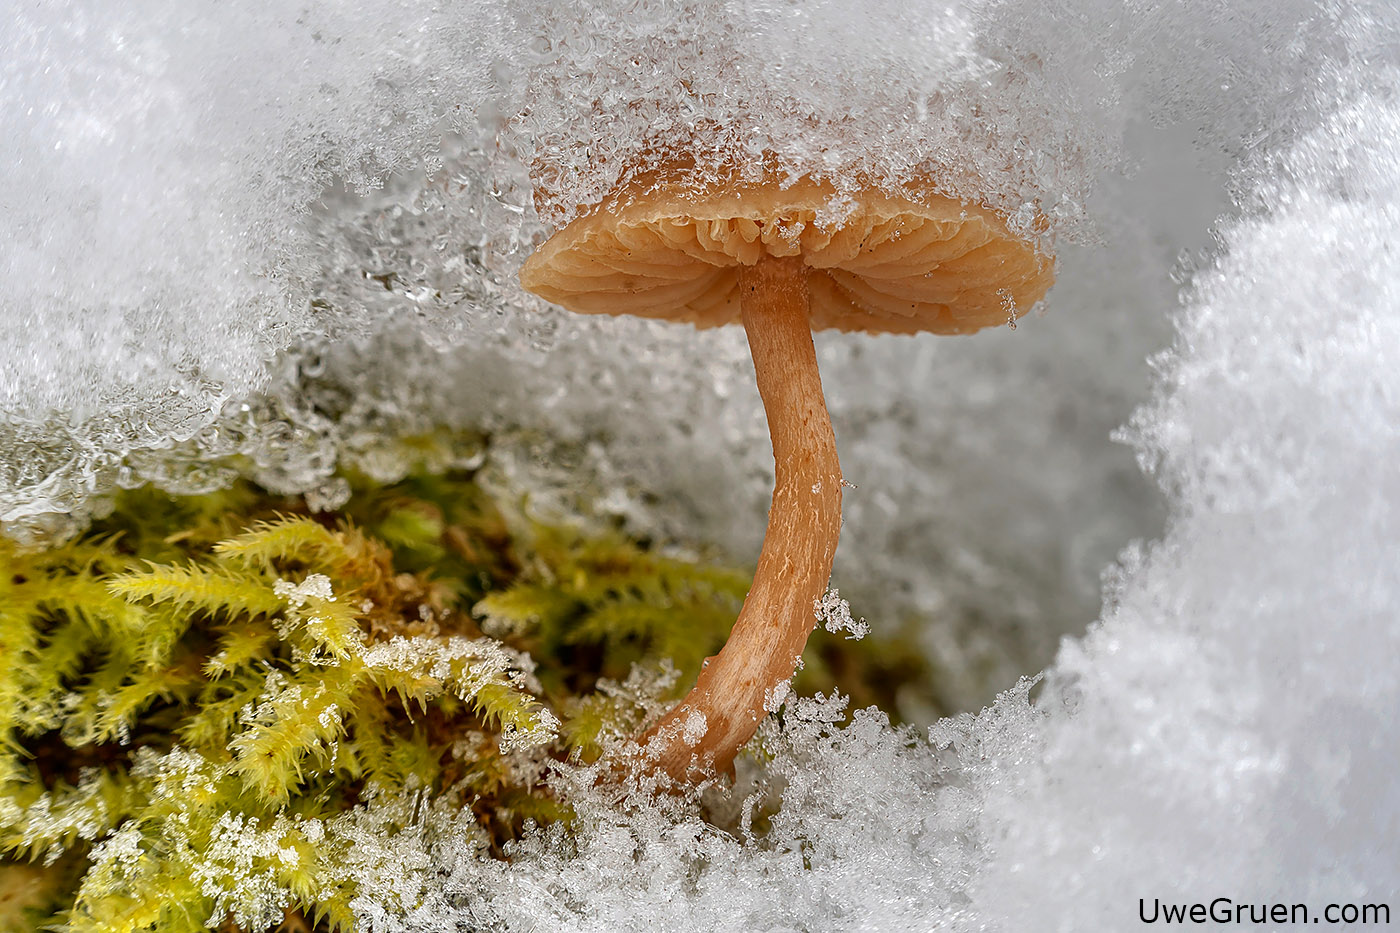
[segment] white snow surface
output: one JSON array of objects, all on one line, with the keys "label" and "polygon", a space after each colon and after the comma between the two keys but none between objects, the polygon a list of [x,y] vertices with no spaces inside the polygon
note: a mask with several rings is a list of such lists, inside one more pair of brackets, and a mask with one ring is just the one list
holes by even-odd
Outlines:
[{"label": "white snow surface", "polygon": [[[357,3],[253,6],[185,3],[8,5],[0,22],[0,321],[0,523],[21,536],[72,531],[116,484],[208,489],[242,469],[275,487],[335,499],[326,482],[339,460],[392,476],[406,468],[391,439],[442,424],[492,432],[477,462],[657,534],[749,553],[757,543],[770,467],[741,335],[565,317],[520,294],[513,272],[550,223],[596,198],[626,162],[659,142],[695,137],[709,160],[767,150],[793,171],[862,172],[893,185],[932,166],[959,165],[947,188],[1049,217],[1061,260],[1045,318],[967,340],[818,338],[846,474],[854,481],[835,581],[874,621],[904,605],[934,614],[926,644],[963,706],[992,688],[1009,691],[981,715],[897,730],[872,710],[841,720],[838,700],[791,700],[762,738],[772,761],[745,763],[733,798],[705,802],[719,829],[692,804],[604,800],[584,775],[555,778],[583,815],[576,834],[554,829],[525,840],[509,865],[483,858],[477,835],[442,813],[410,832],[371,806],[338,824],[366,893],[356,907],[374,930],[1119,930],[1137,925],[1138,900],[1389,903],[1400,863],[1400,724],[1400,316],[1400,36],[1394,4],[1021,2],[909,3]],[[1136,535],[1104,582],[1102,615],[1083,636],[1056,641],[1094,616],[1097,569]],[[763,834],[741,815],[757,806],[772,818]],[[1160,487],[1166,521],[1132,455]],[[1015,679],[1048,663],[1039,687]]]}]

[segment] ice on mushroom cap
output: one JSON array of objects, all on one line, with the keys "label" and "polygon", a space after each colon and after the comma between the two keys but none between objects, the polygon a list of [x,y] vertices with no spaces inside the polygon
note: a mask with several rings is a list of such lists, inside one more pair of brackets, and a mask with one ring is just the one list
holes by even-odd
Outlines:
[{"label": "ice on mushroom cap", "polygon": [[700,194],[682,184],[645,179],[621,187],[596,209],[570,223],[536,252],[520,272],[524,287],[566,308],[583,313],[641,315],[710,327],[739,321],[738,266],[754,265],[762,256],[801,256],[808,265],[812,328],[879,333],[966,333],[1006,322],[1013,310],[1026,310],[1044,296],[1054,278],[1051,259],[1011,233],[995,213],[932,193],[909,198],[868,188],[853,202],[839,203],[833,186],[807,178],[788,185],[731,184]]}]

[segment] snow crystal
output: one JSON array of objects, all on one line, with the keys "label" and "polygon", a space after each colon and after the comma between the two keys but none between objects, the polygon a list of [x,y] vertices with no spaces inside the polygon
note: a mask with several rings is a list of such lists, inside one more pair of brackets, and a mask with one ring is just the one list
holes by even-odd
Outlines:
[{"label": "snow crystal", "polygon": [[848,632],[847,639],[859,640],[869,633],[869,625],[864,618],[858,620],[854,619],[848,602],[840,596],[839,589],[831,588],[820,598],[814,601],[814,613],[817,620],[821,622],[826,631],[831,633]]},{"label": "snow crystal", "polygon": [[335,599],[330,579],[325,574],[314,573],[309,575],[300,583],[295,584],[279,578],[274,584],[273,589],[275,594],[285,600],[292,609],[301,609],[311,598],[333,603]]},{"label": "snow crystal", "polygon": [[129,821],[94,846],[90,858],[94,865],[107,865],[109,870],[119,871],[133,866],[143,855],[140,845],[142,837],[140,825]]},{"label": "snow crystal", "polygon": [[[318,704],[328,693],[325,685],[318,685],[314,694],[308,695],[302,685],[289,684],[283,672],[273,670],[266,675],[263,689],[257,698],[240,709],[237,720],[246,727],[273,724],[291,717],[302,711],[311,709],[313,703]],[[317,717],[319,723],[337,728],[340,722],[335,703],[326,703]],[[257,739],[257,729],[233,735],[230,741],[230,750],[238,749]]]},{"label": "snow crystal", "polygon": [[[109,822],[107,801],[101,796],[103,788],[95,769],[85,768],[80,776],[75,795],[66,801],[61,813],[53,813],[53,800],[50,794],[44,794],[26,808],[22,809],[8,797],[0,807],[0,819],[7,828],[23,827],[22,844],[27,847],[34,846],[39,840],[57,838],[72,832],[79,840],[94,841]],[[64,846],[56,845],[49,849],[43,862],[46,866],[55,863],[65,852]],[[124,845],[118,845],[113,851],[125,851]]]},{"label": "snow crystal", "polygon": [[[541,693],[541,687],[534,675],[535,663],[527,653],[515,650],[489,637],[470,639],[460,636],[441,637],[420,636],[400,636],[368,646],[361,651],[360,658],[367,667],[407,672],[434,681],[464,700],[469,700],[487,686],[501,682],[531,693]],[[526,725],[510,722],[503,724],[499,740],[500,751],[508,753],[545,745],[558,737],[559,720],[550,710],[535,705]]]},{"label": "snow crystal", "polygon": [[707,718],[701,710],[692,710],[685,720],[681,736],[683,742],[688,746],[693,747],[699,743],[708,730]]},{"label": "snow crystal", "polygon": [[765,691],[763,709],[770,713],[776,712],[780,709],[791,693],[791,681],[783,681]]},{"label": "snow crystal", "polygon": [[363,650],[361,658],[367,667],[390,669],[418,674],[443,682],[451,681],[469,663],[472,668],[472,676],[482,681],[504,674],[517,678],[525,676],[533,669],[533,663],[525,656],[492,639],[486,638],[472,640],[461,636],[438,638],[423,635],[399,636],[371,645]]},{"label": "snow crystal", "polygon": [[[141,746],[134,752],[131,773],[136,778],[153,777],[157,779],[157,795],[164,798],[175,800],[191,796],[197,791],[213,792],[213,776],[207,760],[195,753],[177,746],[165,755],[158,754],[150,746]],[[273,675],[269,675],[268,690],[273,690]]]},{"label": "snow crystal", "polygon": [[502,728],[498,741],[500,752],[507,754],[546,745],[558,737],[560,721],[550,710],[539,708],[535,713],[528,727],[523,728],[513,723],[508,723]]},{"label": "snow crystal", "polygon": [[323,709],[318,716],[317,720],[321,727],[328,732],[333,732],[338,731],[341,723],[341,712],[338,706],[334,704],[330,704]]},{"label": "snow crystal", "polygon": [[298,858],[296,850],[286,845],[286,838],[298,824],[281,815],[265,823],[256,817],[225,812],[214,826],[202,861],[193,868],[191,879],[215,905],[206,923],[212,928],[230,916],[243,927],[258,929],[269,927],[280,921],[286,908],[291,906],[289,894],[280,882],[278,866],[295,867]]}]

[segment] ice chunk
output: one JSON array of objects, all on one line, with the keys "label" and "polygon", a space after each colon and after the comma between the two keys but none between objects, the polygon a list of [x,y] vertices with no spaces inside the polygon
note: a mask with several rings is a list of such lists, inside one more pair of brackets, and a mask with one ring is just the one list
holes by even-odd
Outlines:
[{"label": "ice chunk", "polygon": [[705,714],[698,710],[693,710],[685,720],[681,736],[686,745],[693,747],[703,738],[708,728]]},{"label": "ice chunk", "polygon": [[860,639],[869,633],[869,625],[864,618],[857,620],[853,618],[848,602],[841,597],[838,589],[832,588],[819,599],[814,601],[814,612],[816,617],[827,631],[833,633],[848,632],[847,639]]},{"label": "ice chunk", "polygon": [[273,585],[274,593],[286,601],[291,608],[298,609],[305,605],[307,601],[313,599],[329,602],[335,602],[335,596],[329,579],[325,574],[311,573],[299,585],[279,578]]}]

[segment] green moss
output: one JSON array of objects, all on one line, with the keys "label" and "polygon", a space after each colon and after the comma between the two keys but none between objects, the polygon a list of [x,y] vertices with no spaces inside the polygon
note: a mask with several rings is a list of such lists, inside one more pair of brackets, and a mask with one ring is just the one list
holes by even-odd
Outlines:
[{"label": "green moss", "polygon": [[[323,828],[376,794],[422,795],[473,820],[495,854],[525,825],[569,818],[520,762],[598,756],[604,735],[626,736],[638,727],[637,710],[604,682],[624,680],[635,665],[675,664],[677,694],[692,683],[703,659],[720,648],[748,587],[749,573],[668,557],[620,536],[538,524],[502,510],[467,473],[418,474],[386,487],[352,475],[350,502],[335,515],[310,515],[301,501],[275,496],[245,482],[213,495],[178,498],[148,490],[129,492],[84,538],[45,552],[26,552],[0,542],[0,837],[0,922],[3,928],[114,932],[219,928],[353,929],[353,882],[336,871],[342,859]],[[806,689],[839,687],[877,701],[925,673],[898,648],[817,637],[808,656]]]}]

